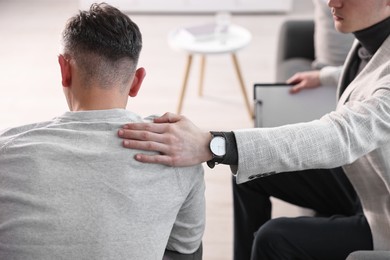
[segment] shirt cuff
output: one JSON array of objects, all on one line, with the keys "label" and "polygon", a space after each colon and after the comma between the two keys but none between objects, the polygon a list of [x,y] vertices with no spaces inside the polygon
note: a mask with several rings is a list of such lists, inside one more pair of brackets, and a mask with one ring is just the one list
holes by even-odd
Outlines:
[{"label": "shirt cuff", "polygon": [[238,153],[236,140],[235,136],[233,132],[223,132],[224,135],[226,139],[226,154],[224,159],[221,163],[221,164],[236,165],[238,164]]}]

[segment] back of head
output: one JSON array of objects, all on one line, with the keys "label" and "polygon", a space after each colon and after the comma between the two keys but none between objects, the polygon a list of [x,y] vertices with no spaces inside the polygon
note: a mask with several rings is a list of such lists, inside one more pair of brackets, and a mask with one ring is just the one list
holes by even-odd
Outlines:
[{"label": "back of head", "polygon": [[142,46],[142,37],[138,26],[126,15],[117,9],[105,3],[99,4],[92,4],[88,11],[81,11],[76,15],[69,19],[62,34],[62,40],[63,54],[69,58],[74,59],[80,71],[81,79],[84,85],[88,86],[93,82],[99,82],[100,86],[107,87],[111,86],[113,82],[121,81],[121,83],[125,83],[129,81],[136,68]]}]

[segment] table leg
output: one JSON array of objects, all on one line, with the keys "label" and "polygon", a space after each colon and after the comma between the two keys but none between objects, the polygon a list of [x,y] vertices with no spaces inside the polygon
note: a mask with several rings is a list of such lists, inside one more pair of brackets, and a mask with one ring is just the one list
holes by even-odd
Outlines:
[{"label": "table leg", "polygon": [[177,113],[180,114],[181,112],[184,98],[187,86],[189,75],[190,70],[192,62],[193,57],[194,56],[190,54],[187,58],[187,62],[185,72],[183,83],[179,100],[178,108],[177,109]]},{"label": "table leg", "polygon": [[249,102],[244,82],[239,65],[238,60],[235,53],[232,53],[232,57],[235,69],[239,80],[241,89],[244,99],[246,105],[250,118],[252,118],[253,120],[254,116],[253,111]]},{"label": "table leg", "polygon": [[199,96],[203,96],[203,89],[204,75],[205,67],[206,57],[205,55],[201,55],[200,71],[199,88]]}]

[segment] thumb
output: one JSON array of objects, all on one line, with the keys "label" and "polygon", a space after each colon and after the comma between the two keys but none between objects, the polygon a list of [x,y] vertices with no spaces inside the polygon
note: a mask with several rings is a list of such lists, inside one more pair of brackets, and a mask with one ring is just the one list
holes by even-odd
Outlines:
[{"label": "thumb", "polygon": [[287,84],[297,84],[302,81],[302,80],[299,73],[297,73],[295,74],[286,81]]},{"label": "thumb", "polygon": [[157,123],[174,123],[180,120],[181,118],[182,117],[178,115],[173,113],[167,112],[162,116],[154,119],[154,122]]}]

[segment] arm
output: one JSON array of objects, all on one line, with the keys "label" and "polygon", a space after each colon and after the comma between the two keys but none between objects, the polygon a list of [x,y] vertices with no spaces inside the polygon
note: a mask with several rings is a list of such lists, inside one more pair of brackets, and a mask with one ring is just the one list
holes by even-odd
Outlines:
[{"label": "arm", "polygon": [[326,86],[337,86],[341,75],[342,69],[343,71],[343,66],[328,66],[321,69],[319,74],[320,80],[321,85]]},{"label": "arm", "polygon": [[181,168],[186,170],[183,170],[181,175],[182,179],[182,185],[190,185],[185,201],[179,211],[168,241],[167,248],[169,250],[179,252],[183,254],[193,254],[200,246],[204,232],[205,226],[205,186],[203,169],[200,165],[194,172],[188,172],[187,168]]},{"label": "arm", "polygon": [[[301,170],[312,168],[332,168],[350,163],[388,141],[390,137],[390,93],[386,77],[382,83],[375,84],[376,91],[370,91],[365,99],[352,101],[340,106],[337,110],[326,115],[322,118],[311,122],[289,125],[273,128],[257,128],[234,131],[238,153],[237,182],[242,183],[253,178],[252,174],[265,175],[272,172],[281,172]],[[126,129],[119,130],[119,137],[131,139],[123,141],[125,147],[150,151],[159,151],[160,155],[149,156],[140,154],[136,156],[137,161],[179,166],[189,166],[210,160],[212,156],[208,146],[211,136],[208,132],[203,132],[183,116],[167,113],[163,117],[155,119],[155,123],[128,124]]]},{"label": "arm", "polygon": [[209,145],[211,138],[211,134],[200,129],[184,116],[167,113],[161,117],[154,119],[154,123],[138,123],[128,124],[118,131],[118,135],[122,138],[126,138],[123,142],[124,147],[148,151],[156,151],[161,154],[155,155],[137,154],[135,159],[141,162],[162,164],[170,166],[192,166],[212,159],[212,155],[209,149]]},{"label": "arm", "polygon": [[349,164],[387,143],[390,137],[389,129],[390,125],[390,91],[386,89],[378,89],[373,95],[358,101],[351,101],[339,106],[337,110],[324,116],[319,120],[303,123],[287,125],[273,128],[243,129],[234,132],[237,141],[239,162],[237,170],[237,183],[242,183],[257,177],[266,176],[273,173],[302,170],[314,168],[332,168]]},{"label": "arm", "polygon": [[337,86],[341,73],[343,67],[341,66],[336,67],[332,66],[328,66],[319,70],[300,72],[295,74],[290,78],[287,81],[288,84],[293,84],[294,86],[289,91],[293,94],[300,92],[302,90],[314,88],[321,86]]}]

